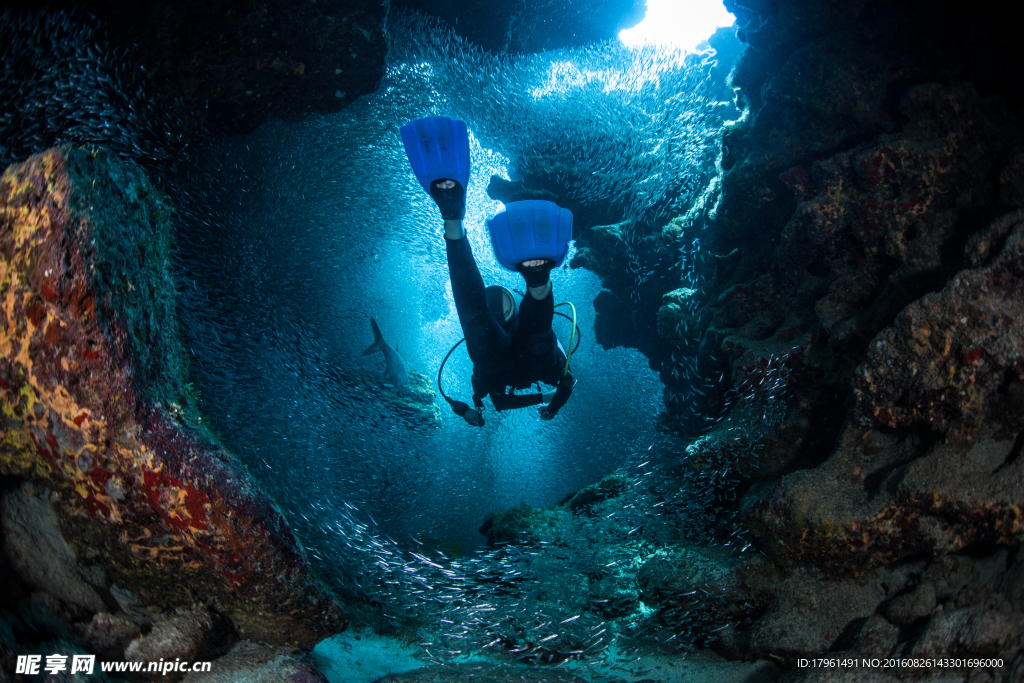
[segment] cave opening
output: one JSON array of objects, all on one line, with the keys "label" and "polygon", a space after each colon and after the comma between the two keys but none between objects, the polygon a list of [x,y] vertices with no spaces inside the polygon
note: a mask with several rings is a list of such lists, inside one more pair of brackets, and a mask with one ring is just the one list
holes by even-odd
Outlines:
[{"label": "cave opening", "polygon": [[[955,652],[965,666],[921,675],[953,680],[1021,681],[1024,666],[1022,387],[1024,150],[1015,9],[937,11],[925,3],[726,0],[746,52],[724,29],[707,38],[716,55],[599,42],[638,22],[646,0],[494,0],[478,7],[448,0],[159,0],[123,11],[121,0],[18,0],[0,18],[0,219],[0,546],[0,678],[83,654],[117,666],[211,656],[217,680],[423,681],[428,680],[802,680],[866,675],[802,666],[821,657],[917,658]],[[472,134],[469,240],[489,282],[521,286],[494,262],[484,224],[504,203],[552,198],[576,215],[573,254],[553,276],[556,299],[575,302],[584,339],[572,365],[581,384],[566,409],[547,425],[531,410],[494,414],[479,431],[448,413],[434,392],[439,361],[461,335],[452,306],[437,214],[408,168],[397,130],[407,120],[437,113],[465,119]],[[365,355],[373,319],[410,367],[411,392],[392,392],[378,354]],[[469,360],[459,347],[444,372],[446,390],[468,399]],[[438,22],[405,10],[437,10]]]},{"label": "cave opening", "polygon": [[[339,113],[288,123],[272,119],[250,134],[214,142],[193,153],[193,167],[171,192],[178,208],[179,313],[201,410],[219,437],[283,509],[318,573],[340,594],[366,606],[361,621],[387,633],[428,626],[421,645],[442,661],[484,650],[538,663],[600,655],[621,633],[634,632],[682,649],[714,640],[715,615],[649,618],[636,573],[680,538],[734,541],[710,552],[729,556],[746,548],[735,511],[725,511],[743,477],[723,461],[714,472],[696,473],[670,461],[718,417],[693,407],[687,440],[658,424],[666,396],[651,353],[628,320],[642,306],[657,312],[663,292],[685,285],[699,288],[700,236],[714,201],[722,125],[737,115],[725,77],[742,48],[726,28],[698,53],[652,44],[627,46],[617,43],[501,57],[483,51],[422,14],[394,11],[389,19],[389,59],[383,84]],[[467,199],[467,232],[486,284],[523,285],[495,261],[484,221],[516,198],[552,198],[575,211],[574,242],[564,268],[553,274],[556,301],[576,301],[582,344],[572,360],[580,381],[570,405],[550,424],[531,411],[489,412],[485,429],[471,429],[434,397],[434,379],[444,355],[462,337],[453,304],[437,210],[415,182],[399,142],[398,128],[414,117],[451,115],[469,123],[473,169]],[[371,316],[411,369],[412,396],[399,396],[385,383],[379,354],[360,355],[372,341]],[[610,284],[574,260],[577,255],[608,256],[608,247],[589,235],[610,223],[626,253],[625,282]],[[728,381],[722,372],[706,375],[695,338],[670,354],[699,392]],[[623,300],[626,317],[606,323],[631,340],[626,346],[601,338],[592,302],[602,294]],[[471,361],[458,350],[445,365],[446,392],[469,398]],[[556,335],[567,344],[571,326],[556,318]]]}]

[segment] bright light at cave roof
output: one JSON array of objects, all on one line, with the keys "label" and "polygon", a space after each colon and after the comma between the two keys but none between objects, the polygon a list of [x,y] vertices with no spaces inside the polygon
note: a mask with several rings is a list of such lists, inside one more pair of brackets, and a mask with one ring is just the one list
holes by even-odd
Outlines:
[{"label": "bright light at cave roof", "polygon": [[628,46],[635,46],[647,43],[675,46],[689,52],[695,51],[698,44],[704,41],[714,33],[717,28],[731,26],[736,18],[726,10],[721,0],[647,0],[647,11],[644,20],[634,27],[619,32],[619,39]]}]

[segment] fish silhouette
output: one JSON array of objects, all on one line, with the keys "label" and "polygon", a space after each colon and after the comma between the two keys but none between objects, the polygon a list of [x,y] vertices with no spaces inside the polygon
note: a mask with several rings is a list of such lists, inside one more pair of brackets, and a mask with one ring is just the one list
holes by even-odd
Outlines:
[{"label": "fish silhouette", "polygon": [[409,393],[410,389],[408,375],[405,363],[396,350],[385,342],[375,319],[371,317],[371,326],[374,336],[374,341],[361,355],[366,356],[378,350],[383,353],[386,365],[386,373],[393,386],[401,393]]}]

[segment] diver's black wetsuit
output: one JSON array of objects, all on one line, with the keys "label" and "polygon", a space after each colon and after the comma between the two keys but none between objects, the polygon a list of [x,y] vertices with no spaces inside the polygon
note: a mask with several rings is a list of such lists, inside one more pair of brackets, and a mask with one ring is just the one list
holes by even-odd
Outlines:
[{"label": "diver's black wetsuit", "polygon": [[518,317],[510,330],[506,330],[492,315],[486,303],[485,287],[472,253],[468,238],[454,240],[445,238],[454,299],[474,369],[473,382],[475,403],[489,393],[497,411],[542,404],[542,394],[506,394],[506,387],[525,390],[538,380],[557,387],[555,396],[542,414],[549,420],[569,398],[574,382],[571,374],[564,374],[566,357],[559,348],[552,327],[554,308],[553,292],[539,302],[528,294],[521,301]]}]

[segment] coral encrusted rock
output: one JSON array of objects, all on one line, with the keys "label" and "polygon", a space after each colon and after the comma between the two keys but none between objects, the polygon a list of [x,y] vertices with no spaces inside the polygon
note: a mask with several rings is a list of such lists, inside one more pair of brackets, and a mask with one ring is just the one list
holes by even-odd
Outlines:
[{"label": "coral encrusted rock", "polygon": [[492,512],[486,516],[479,530],[487,539],[488,546],[492,547],[499,544],[544,541],[552,539],[571,519],[571,512],[560,507],[534,507],[522,502],[520,505],[501,512]]},{"label": "coral encrusted rock", "polygon": [[832,457],[818,469],[797,471],[785,477],[763,496],[748,518],[752,531],[765,541],[766,552],[779,562],[815,562],[837,572],[858,571],[915,555],[936,557],[978,543],[1019,544],[1024,534],[1024,461],[1019,457],[1024,411],[1024,223],[1018,223],[1004,238],[1002,249],[982,267],[960,271],[943,289],[909,305],[870,345],[865,361],[856,370],[847,426]]},{"label": "coral encrusted rock", "polygon": [[347,618],[333,595],[311,574],[302,549],[278,509],[230,453],[208,436],[187,381],[188,369],[177,340],[174,284],[171,272],[171,209],[139,168],[100,150],[61,148],[42,153],[7,169],[0,179],[0,403],[3,429],[0,444],[0,473],[47,487],[53,518],[37,500],[38,519],[55,519],[68,549],[50,543],[72,569],[76,558],[90,558],[89,576],[105,601],[132,594],[142,604],[165,610],[204,602],[229,618],[242,636],[304,648],[345,627]]},{"label": "coral encrusted rock", "polygon": [[119,660],[123,659],[125,649],[132,641],[141,636],[141,632],[137,624],[127,619],[118,616],[102,612],[94,615],[91,621],[87,624],[76,624],[75,629],[90,652],[96,653],[102,660]]},{"label": "coral encrusted rock", "polygon": [[1014,384],[1024,381],[1024,220],[1020,220],[1006,239],[1002,252],[986,267],[961,271],[942,291],[928,295],[904,309],[893,326],[881,333],[870,346],[867,358],[855,375],[853,388],[861,420],[892,428],[900,426],[926,426],[958,441],[971,441],[994,406]]}]

